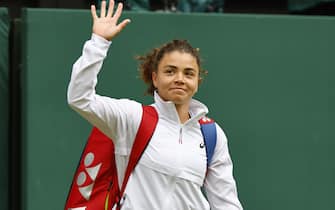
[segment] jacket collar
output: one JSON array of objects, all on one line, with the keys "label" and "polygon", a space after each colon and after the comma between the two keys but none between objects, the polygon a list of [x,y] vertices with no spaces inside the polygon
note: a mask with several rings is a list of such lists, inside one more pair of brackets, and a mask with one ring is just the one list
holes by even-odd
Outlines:
[{"label": "jacket collar", "polygon": [[[155,106],[157,109],[160,118],[164,118],[170,121],[172,121],[180,124],[180,120],[174,103],[170,101],[164,101],[155,90],[154,94]],[[195,99],[191,99],[190,103],[189,112],[191,119],[186,122],[185,124],[191,122],[196,122],[201,118],[205,116],[208,112],[208,109],[206,105]]]}]

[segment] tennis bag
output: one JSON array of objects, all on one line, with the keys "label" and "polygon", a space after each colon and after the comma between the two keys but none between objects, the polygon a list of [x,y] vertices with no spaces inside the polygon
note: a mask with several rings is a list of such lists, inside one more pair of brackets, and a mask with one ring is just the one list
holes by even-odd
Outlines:
[{"label": "tennis bag", "polygon": [[[158,114],[154,107],[150,106],[143,106],[143,113],[139,129],[136,135],[123,182],[121,186],[119,186],[116,166],[113,141],[94,126],[83,151],[70,188],[65,206],[65,210],[119,210],[121,206],[123,194],[128,180],[131,173],[134,169],[137,163],[150,140],[158,122]],[[216,143],[216,132],[215,121],[205,117],[199,120],[206,148],[207,161],[208,166],[213,156]]]}]

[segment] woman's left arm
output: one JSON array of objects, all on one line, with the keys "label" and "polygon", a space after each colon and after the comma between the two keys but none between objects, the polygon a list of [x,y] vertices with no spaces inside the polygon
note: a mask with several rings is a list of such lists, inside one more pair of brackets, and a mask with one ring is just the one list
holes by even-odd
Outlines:
[{"label": "woman's left arm", "polygon": [[208,170],[204,185],[208,200],[210,204],[211,210],[223,210],[221,209],[230,210],[242,210],[243,208],[238,198],[237,187],[233,175],[233,164],[229,153],[228,144],[226,136],[221,128],[216,124],[217,134],[217,141],[216,146],[211,164],[208,168]]}]

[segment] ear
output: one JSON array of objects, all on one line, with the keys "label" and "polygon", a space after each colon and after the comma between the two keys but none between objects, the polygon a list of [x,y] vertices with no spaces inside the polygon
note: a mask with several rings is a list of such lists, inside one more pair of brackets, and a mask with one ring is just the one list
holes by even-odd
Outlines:
[{"label": "ear", "polygon": [[197,86],[194,92],[194,94],[198,92],[199,87],[201,84],[203,80],[203,78],[201,77],[199,77]]},{"label": "ear", "polygon": [[152,74],[152,79],[153,85],[156,89],[157,87],[157,75],[156,71],[153,71]]},{"label": "ear", "polygon": [[198,83],[199,86],[202,82],[203,80],[203,78],[199,76]]}]

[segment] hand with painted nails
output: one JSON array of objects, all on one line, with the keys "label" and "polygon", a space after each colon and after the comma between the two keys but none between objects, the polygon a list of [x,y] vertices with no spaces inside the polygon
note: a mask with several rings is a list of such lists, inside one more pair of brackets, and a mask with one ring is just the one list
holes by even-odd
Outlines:
[{"label": "hand with painted nails", "polygon": [[118,22],[119,19],[122,13],[123,6],[122,3],[118,3],[116,11],[113,15],[114,4],[114,0],[110,0],[107,12],[106,14],[106,1],[102,1],[101,6],[100,13],[100,17],[97,15],[96,8],[93,4],[91,7],[91,12],[93,20],[93,27],[92,32],[108,40],[112,40],[117,34],[121,32],[130,21],[130,19],[126,19],[119,23]]}]

